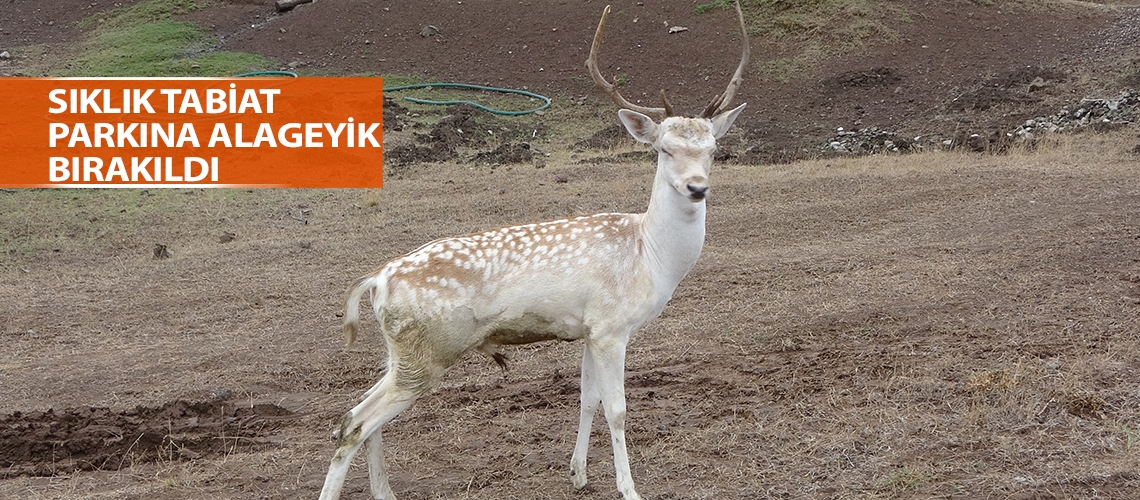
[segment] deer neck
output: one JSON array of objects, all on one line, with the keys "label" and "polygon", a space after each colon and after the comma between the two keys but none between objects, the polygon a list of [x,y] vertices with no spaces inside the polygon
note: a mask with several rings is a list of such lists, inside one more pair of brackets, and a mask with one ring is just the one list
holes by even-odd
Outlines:
[{"label": "deer neck", "polygon": [[662,294],[667,301],[676,287],[696,262],[702,249],[705,233],[706,201],[693,202],[674,189],[659,167],[654,183],[649,205],[641,227],[641,236],[644,242],[644,257],[654,279],[658,294]]}]

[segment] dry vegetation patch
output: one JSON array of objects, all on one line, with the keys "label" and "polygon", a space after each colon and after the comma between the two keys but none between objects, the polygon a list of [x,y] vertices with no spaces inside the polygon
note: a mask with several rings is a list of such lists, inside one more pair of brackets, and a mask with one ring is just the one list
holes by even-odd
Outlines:
[{"label": "dry vegetation patch", "polygon": [[[998,156],[952,152],[844,158],[770,166],[716,165],[705,253],[663,314],[631,342],[628,364],[629,442],[635,476],[649,498],[905,498],[1002,496],[1127,497],[1140,485],[1140,300],[1140,234],[1134,128],[1110,133],[1058,137],[1041,149]],[[0,208],[12,223],[0,228],[0,332],[11,354],[0,362],[0,416],[102,406],[111,414],[183,400],[239,406],[266,402],[294,415],[257,432],[258,448],[171,454],[171,442],[131,450],[140,460],[105,460],[91,470],[63,463],[44,478],[10,465],[0,495],[23,498],[309,498],[321,487],[338,418],[379,375],[383,347],[371,322],[353,349],[341,349],[338,325],[342,290],[358,275],[433,238],[569,215],[644,209],[653,166],[600,160],[579,164],[552,160],[544,166],[447,162],[404,169],[381,190],[0,191]],[[515,348],[506,374],[478,355],[457,365],[441,387],[385,429],[394,488],[412,498],[609,498],[612,476],[608,440],[600,424],[592,448],[592,490],[572,494],[565,476],[577,418],[579,345],[552,343]],[[367,478],[361,468],[349,475],[348,496],[366,496]],[[171,258],[154,259],[154,244],[166,244]]]}]

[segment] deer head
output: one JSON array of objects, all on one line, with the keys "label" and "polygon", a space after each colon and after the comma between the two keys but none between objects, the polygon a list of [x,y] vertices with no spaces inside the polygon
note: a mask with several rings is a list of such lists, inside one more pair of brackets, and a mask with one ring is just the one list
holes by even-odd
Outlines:
[{"label": "deer head", "polygon": [[619,107],[619,118],[635,140],[652,145],[658,152],[658,176],[660,181],[667,182],[680,194],[693,202],[703,202],[709,189],[708,178],[717,139],[722,137],[745,106],[744,104],[732,109],[727,109],[742,81],[742,76],[750,56],[750,48],[742,12],[738,0],[735,5],[742,33],[742,58],[725,91],[715,97],[696,118],[677,117],[663,90],[660,94],[663,107],[653,108],[633,104],[620,95],[615,84],[609,82],[601,75],[597,63],[597,56],[610,7],[606,5],[597,28],[586,64],[594,81]]}]

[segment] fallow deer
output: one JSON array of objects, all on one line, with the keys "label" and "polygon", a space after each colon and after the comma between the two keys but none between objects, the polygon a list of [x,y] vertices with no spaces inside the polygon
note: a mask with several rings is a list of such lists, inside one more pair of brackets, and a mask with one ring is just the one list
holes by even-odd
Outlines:
[{"label": "fallow deer", "polygon": [[575,488],[585,487],[587,450],[593,417],[600,402],[609,426],[618,488],[625,500],[638,500],[626,451],[624,376],[626,346],[632,334],[658,315],[696,261],[703,246],[710,169],[717,140],[723,136],[746,105],[727,110],[750,56],[743,16],[737,3],[744,54],[727,88],[696,118],[673,116],[672,106],[664,98],[664,108],[646,108],[627,102],[599,72],[596,59],[609,9],[607,5],[601,17],[586,64],[594,80],[620,108],[617,116],[634,139],[652,145],[658,152],[657,169],[647,212],[639,214],[602,214],[511,227],[433,241],[359,279],[348,291],[343,330],[349,345],[355,340],[360,320],[360,300],[368,293],[388,349],[387,372],[342,419],[334,455],[319,499],[337,499],[354,455],[367,442],[371,492],[375,499],[394,500],[383,459],[381,427],[438,384],[443,374],[468,351],[477,350],[501,364],[505,362],[496,346],[552,340],[583,340],[584,350],[581,371],[581,406],[578,433],[569,467]]}]

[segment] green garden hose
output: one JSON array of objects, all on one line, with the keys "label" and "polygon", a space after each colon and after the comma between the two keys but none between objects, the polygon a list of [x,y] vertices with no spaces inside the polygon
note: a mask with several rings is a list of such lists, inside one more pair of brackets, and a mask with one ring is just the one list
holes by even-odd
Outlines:
[{"label": "green garden hose", "polygon": [[[521,111],[507,111],[495,109],[470,101],[462,100],[435,101],[417,98],[405,97],[404,100],[421,104],[434,105],[445,105],[466,104],[494,114],[513,116],[529,114],[544,110],[550,107],[552,101],[548,97],[522,90],[500,88],[460,83],[425,83],[383,88],[384,93],[403,90],[440,87],[445,88],[456,88],[517,94],[542,100],[544,104],[537,108]],[[281,76],[298,77],[296,73],[289,71],[259,71],[236,75],[239,77],[270,76]]]},{"label": "green garden hose", "polygon": [[242,77],[271,76],[282,76],[295,77],[299,76],[294,72],[288,71],[255,71],[257,72],[252,72],[240,74],[235,76],[239,78]]},{"label": "green garden hose", "polygon": [[514,116],[528,114],[544,110],[550,107],[552,101],[544,96],[526,91],[514,89],[507,89],[460,83],[427,83],[384,88],[384,92],[412,89],[441,87],[450,88],[457,88],[518,94],[543,100],[544,104],[537,108],[521,111],[506,111],[490,108],[471,101],[461,100],[435,101],[408,97],[404,100],[421,104],[436,105],[445,105],[466,104],[494,114]]}]

